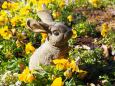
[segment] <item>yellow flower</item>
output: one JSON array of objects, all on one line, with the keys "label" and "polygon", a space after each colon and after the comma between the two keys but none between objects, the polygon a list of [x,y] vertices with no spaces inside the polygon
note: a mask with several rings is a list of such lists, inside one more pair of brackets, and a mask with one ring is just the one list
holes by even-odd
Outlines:
[{"label": "yellow flower", "polygon": [[26,83],[30,83],[34,80],[35,80],[34,76],[32,74],[32,70],[31,72],[27,66],[25,70],[24,68],[24,70],[21,75],[20,73],[18,77],[20,81],[24,81]]},{"label": "yellow flower", "polygon": [[110,29],[107,23],[106,23],[102,24],[102,26],[101,34],[104,38],[108,33],[108,32]]},{"label": "yellow flower", "polygon": [[79,70],[78,72],[78,76],[81,80],[82,79],[87,75],[87,71],[81,70]]},{"label": "yellow flower", "polygon": [[71,63],[66,59],[62,58],[61,59],[57,59],[53,60],[53,63],[56,64],[56,69],[60,70],[71,69],[73,73],[74,72],[78,72],[79,71],[78,64],[77,66],[74,60],[71,61]]},{"label": "yellow flower", "polygon": [[8,18],[5,16],[0,16],[0,25],[4,25],[4,24],[8,23]]},{"label": "yellow flower", "polygon": [[27,38],[26,37],[24,34],[18,32],[16,35],[17,35],[17,39],[20,41],[22,41]]},{"label": "yellow flower", "polygon": [[73,29],[72,30],[73,33],[72,38],[76,38],[77,36],[77,31]]},{"label": "yellow flower", "polygon": [[107,23],[103,23],[102,26],[102,28],[107,29],[108,29],[108,27]]},{"label": "yellow flower", "polygon": [[16,24],[20,21],[20,17],[18,16],[14,16],[16,17],[13,17],[10,21],[12,25],[12,26],[16,26]]},{"label": "yellow flower", "polygon": [[15,11],[19,8],[20,4],[19,6],[19,3],[9,3],[9,6],[7,7],[11,7],[8,9]]},{"label": "yellow flower", "polygon": [[107,34],[107,30],[106,29],[102,29],[101,34],[104,38]]},{"label": "yellow flower", "polygon": [[45,33],[41,33],[42,37],[41,43],[43,44],[45,41],[47,37],[47,34]]},{"label": "yellow flower", "polygon": [[30,6],[26,6],[22,8],[21,7],[19,14],[20,12],[21,17],[23,15],[24,16],[28,14],[30,9]]},{"label": "yellow flower", "polygon": [[60,59],[57,59],[53,60],[53,63],[56,64],[56,69],[61,70],[67,69],[69,65],[69,61],[66,59],[62,59],[64,58]]},{"label": "yellow flower", "polygon": [[4,10],[0,10],[0,15],[2,15],[6,16],[7,14],[8,13]]},{"label": "yellow flower", "polygon": [[24,68],[24,70],[21,75],[20,73],[18,77],[20,81],[22,81],[26,82],[27,75],[29,74],[29,68],[27,66],[25,70]]},{"label": "yellow flower", "polygon": [[6,1],[2,4],[2,8],[5,9],[15,9],[12,7],[12,3]]},{"label": "yellow flower", "polygon": [[17,40],[16,43],[16,45],[18,48],[21,47],[21,44],[19,40]]},{"label": "yellow flower", "polygon": [[21,21],[21,26],[24,27],[26,26],[26,21],[24,20]]},{"label": "yellow flower", "polygon": [[64,70],[65,68],[63,64],[57,64],[56,67],[56,69],[60,70]]},{"label": "yellow flower", "polygon": [[14,9],[19,5],[16,3],[11,3],[6,1],[2,4],[2,8],[5,9]]},{"label": "yellow flower", "polygon": [[61,0],[60,4],[59,2],[59,7],[62,8],[65,6],[65,1],[63,0]]},{"label": "yellow flower", "polygon": [[90,3],[95,7],[97,7],[99,2],[99,0],[89,0],[89,4]]},{"label": "yellow flower", "polygon": [[53,18],[56,18],[57,16],[56,12],[53,12],[52,14]]},{"label": "yellow flower", "polygon": [[26,54],[33,53],[35,50],[35,48],[33,47],[31,42],[25,45],[27,46],[25,48]]},{"label": "yellow flower", "polygon": [[56,78],[51,85],[52,86],[63,86],[62,78],[60,77],[58,78]]},{"label": "yellow flower", "polygon": [[70,78],[72,76],[72,72],[71,69],[69,69],[64,72],[64,76],[67,76],[65,77]]},{"label": "yellow flower", "polygon": [[53,12],[52,14],[53,18],[56,18],[60,16],[60,13],[58,12]]},{"label": "yellow flower", "polygon": [[27,77],[27,82],[30,83],[35,79],[33,75],[29,73]]},{"label": "yellow flower", "polygon": [[10,39],[12,37],[12,33],[11,32],[8,28],[8,26],[4,26],[1,30],[0,28],[0,35],[5,39]]},{"label": "yellow flower", "polygon": [[77,66],[74,60],[72,60],[70,64],[70,68],[72,69],[72,72],[78,72],[79,70],[78,64]]},{"label": "yellow flower", "polygon": [[66,18],[70,21],[68,22],[72,22],[73,21],[73,17],[74,16],[70,15]]},{"label": "yellow flower", "polygon": [[4,10],[1,10],[0,13],[0,25],[4,25],[4,24],[8,23],[8,19],[7,14]]},{"label": "yellow flower", "polygon": [[7,1],[4,1],[3,5],[2,3],[2,8],[5,9],[6,9],[8,4]]},{"label": "yellow flower", "polygon": [[39,2],[38,2],[38,10],[43,10],[42,5],[45,3]]},{"label": "yellow flower", "polygon": [[9,9],[14,9],[11,7],[11,3],[8,2],[7,5],[8,10]]}]

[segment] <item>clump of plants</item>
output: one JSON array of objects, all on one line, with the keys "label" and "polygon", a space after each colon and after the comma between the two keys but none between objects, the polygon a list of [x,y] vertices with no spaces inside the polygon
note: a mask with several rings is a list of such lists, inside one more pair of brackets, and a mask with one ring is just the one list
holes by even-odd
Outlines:
[{"label": "clump of plants", "polygon": [[[89,86],[93,85],[106,86],[111,86],[114,84],[115,80],[115,39],[115,34],[114,36],[115,31],[115,27],[111,25],[112,21],[110,20],[114,19],[113,14],[108,15],[106,15],[112,18],[110,18],[99,15],[89,14],[99,10],[99,13],[103,13],[107,9],[114,9],[112,8],[115,4],[115,0],[101,0],[101,2],[98,0],[44,0],[16,0],[12,1],[8,0],[10,1],[4,1],[1,6],[0,15],[0,85],[11,86],[39,86],[74,86],[83,85]],[[61,58],[63,59],[58,59],[52,60],[53,65],[45,66],[41,65],[45,71],[41,72],[37,71],[33,70],[33,71],[29,70],[28,65],[28,64],[30,57],[33,53],[45,40],[47,36],[47,35],[43,33],[34,33],[29,30],[26,24],[26,22],[28,18],[32,18],[40,21],[40,19],[37,15],[37,11],[39,10],[43,10],[44,8],[50,10],[54,21],[58,22],[65,22],[66,25],[70,28],[72,28],[73,34],[71,38],[68,42],[71,47],[71,49],[68,53],[67,59]],[[98,20],[95,22],[90,18],[94,18]]]}]

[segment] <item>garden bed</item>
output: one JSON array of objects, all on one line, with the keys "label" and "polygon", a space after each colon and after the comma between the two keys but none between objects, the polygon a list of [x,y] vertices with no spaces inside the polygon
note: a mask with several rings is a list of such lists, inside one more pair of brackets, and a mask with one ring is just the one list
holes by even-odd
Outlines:
[{"label": "garden bed", "polygon": [[[0,86],[114,86],[115,84],[115,1],[113,0],[79,0],[48,0],[44,1],[38,0],[15,0],[13,1],[5,1],[1,4],[0,15]],[[57,59],[53,59],[50,65],[46,66],[42,65],[40,66],[45,70],[41,72],[29,69],[29,60],[31,56],[35,51],[35,49],[39,48],[45,41],[47,37],[48,37],[46,33],[36,33],[29,29],[27,25],[27,20],[31,18],[41,22],[40,18],[37,14],[37,11],[44,10],[50,10],[52,17],[55,22],[63,22],[70,29],[72,29],[73,34],[71,38],[68,42],[70,49],[65,58]]]}]

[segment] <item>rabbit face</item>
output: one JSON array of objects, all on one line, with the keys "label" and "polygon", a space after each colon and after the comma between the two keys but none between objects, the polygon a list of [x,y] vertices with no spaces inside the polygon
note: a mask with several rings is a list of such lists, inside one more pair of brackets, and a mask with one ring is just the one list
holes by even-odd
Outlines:
[{"label": "rabbit face", "polygon": [[72,32],[67,26],[62,23],[57,23],[54,25],[49,27],[50,33],[48,33],[48,39],[51,44],[57,46],[61,46],[65,44],[66,42],[67,44],[67,42],[70,38],[72,36]]},{"label": "rabbit face", "polygon": [[27,24],[30,29],[35,32],[44,32],[48,34],[47,41],[48,39],[49,43],[53,45],[58,47],[61,46],[65,45],[72,35],[72,30],[70,29],[65,25],[63,24],[65,23],[58,22],[60,23],[56,23],[52,25],[48,25],[48,24],[42,22],[38,22],[35,20],[30,19],[30,20],[27,21]]}]

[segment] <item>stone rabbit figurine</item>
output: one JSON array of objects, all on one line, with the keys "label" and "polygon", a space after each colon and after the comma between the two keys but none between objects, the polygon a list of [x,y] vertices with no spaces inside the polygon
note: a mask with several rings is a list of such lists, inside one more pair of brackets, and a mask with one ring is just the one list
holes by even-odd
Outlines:
[{"label": "stone rabbit figurine", "polygon": [[72,30],[65,25],[64,23],[60,22],[54,22],[50,13],[48,10],[41,10],[43,11],[38,11],[38,15],[41,20],[41,22],[31,19],[28,19],[27,21],[27,25],[31,31],[32,30],[34,32],[40,33],[39,32],[47,33],[48,37],[46,39],[45,43],[44,43],[37,49],[36,50],[30,58],[29,65],[29,69],[32,70],[37,70],[41,69],[40,65],[47,65],[51,64],[53,59],[65,57],[65,56],[69,49],[68,45],[68,41],[72,35]]}]

